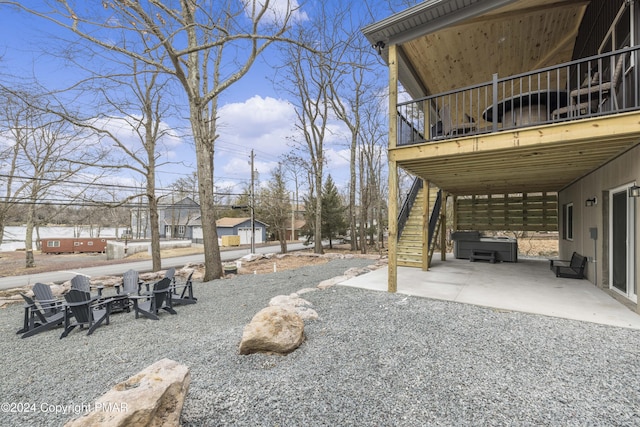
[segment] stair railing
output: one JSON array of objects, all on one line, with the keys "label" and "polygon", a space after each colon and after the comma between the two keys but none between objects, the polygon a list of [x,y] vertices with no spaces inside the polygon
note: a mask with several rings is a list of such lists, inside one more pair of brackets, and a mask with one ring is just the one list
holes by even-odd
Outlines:
[{"label": "stair railing", "polygon": [[437,195],[431,215],[429,220],[428,229],[428,247],[431,248],[433,239],[435,234],[436,228],[440,215],[440,211],[442,203],[442,190],[439,190]]},{"label": "stair railing", "polygon": [[398,230],[397,237],[399,241],[403,230],[409,217],[412,208],[418,194],[423,185],[423,180],[420,178],[415,178],[411,188],[405,199],[401,209],[398,216]]}]

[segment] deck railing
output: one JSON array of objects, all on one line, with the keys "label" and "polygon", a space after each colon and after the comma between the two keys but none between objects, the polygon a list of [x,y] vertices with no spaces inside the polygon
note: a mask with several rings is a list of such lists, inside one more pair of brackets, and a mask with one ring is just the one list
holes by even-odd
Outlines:
[{"label": "deck railing", "polygon": [[640,45],[504,78],[499,78],[495,73],[491,81],[398,104],[398,146],[455,138],[463,136],[494,132],[613,114],[640,109]]}]

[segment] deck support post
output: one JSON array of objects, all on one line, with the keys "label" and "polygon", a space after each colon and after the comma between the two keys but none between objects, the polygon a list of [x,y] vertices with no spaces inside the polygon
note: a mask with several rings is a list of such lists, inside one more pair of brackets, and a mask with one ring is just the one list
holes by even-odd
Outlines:
[{"label": "deck support post", "polygon": [[[389,183],[389,207],[388,212],[389,218],[388,222],[389,226],[388,249],[388,292],[395,293],[397,290],[397,256],[398,234],[398,169],[396,160],[390,158],[388,163]],[[398,59],[397,46],[393,43],[389,48],[388,56],[389,72],[389,149],[394,149],[397,145],[397,114],[398,92]]]},{"label": "deck support post", "polygon": [[446,231],[447,233],[446,224],[446,209],[447,195],[445,191],[442,191],[440,224],[440,236],[441,258],[442,261],[446,261]]}]

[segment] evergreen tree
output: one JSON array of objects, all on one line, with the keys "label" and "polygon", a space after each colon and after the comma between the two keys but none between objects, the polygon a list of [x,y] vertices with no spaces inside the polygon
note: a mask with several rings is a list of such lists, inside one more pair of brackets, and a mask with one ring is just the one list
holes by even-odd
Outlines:
[{"label": "evergreen tree", "polygon": [[345,216],[346,207],[344,205],[333,180],[330,174],[324,184],[322,199],[322,237],[329,239],[329,247],[332,248],[332,240],[339,235],[345,233],[347,226]]}]

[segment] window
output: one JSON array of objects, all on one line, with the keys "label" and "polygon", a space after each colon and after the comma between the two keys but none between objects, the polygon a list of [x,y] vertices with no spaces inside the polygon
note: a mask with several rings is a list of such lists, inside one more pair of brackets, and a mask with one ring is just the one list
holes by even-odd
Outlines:
[{"label": "window", "polygon": [[183,237],[186,231],[186,226],[182,225],[181,225],[179,226],[178,227],[178,235]]},{"label": "window", "polygon": [[92,246],[93,245],[93,241],[88,241],[87,244],[88,246]]},{"label": "window", "polygon": [[74,241],[74,246],[80,246],[81,244],[81,243],[76,241],[75,243]]},{"label": "window", "polygon": [[60,241],[47,241],[47,247],[60,247]]},{"label": "window", "polygon": [[573,240],[573,203],[563,205],[563,220],[562,218],[563,223],[562,238],[566,240]]},{"label": "window", "polygon": [[630,46],[632,12],[631,8],[633,6],[631,2],[623,1],[621,7],[613,21],[602,42],[598,51],[600,53],[610,52],[617,49],[620,49],[626,46]]}]

